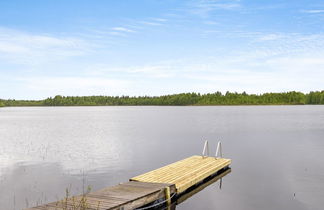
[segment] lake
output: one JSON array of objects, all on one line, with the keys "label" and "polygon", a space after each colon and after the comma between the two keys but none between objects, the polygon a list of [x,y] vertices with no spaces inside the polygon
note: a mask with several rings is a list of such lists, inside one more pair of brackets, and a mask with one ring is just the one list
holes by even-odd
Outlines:
[{"label": "lake", "polygon": [[178,209],[284,209],[313,209],[324,209],[324,106],[305,106],[236,106],[162,107],[158,106],[118,107],[18,107],[0,108],[0,210],[20,209],[41,203],[54,201],[65,196],[66,187],[74,194],[82,193],[89,185],[93,191],[125,181],[132,177],[173,162],[202,152],[204,141],[208,140],[210,144],[211,154],[215,153],[217,141],[222,141],[224,157],[232,159],[231,172],[222,179],[222,188],[219,180],[175,207]]}]

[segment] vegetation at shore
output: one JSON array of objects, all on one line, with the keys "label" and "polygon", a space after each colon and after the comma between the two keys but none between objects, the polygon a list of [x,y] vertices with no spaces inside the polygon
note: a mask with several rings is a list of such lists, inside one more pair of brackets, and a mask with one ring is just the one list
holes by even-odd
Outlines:
[{"label": "vegetation at shore", "polygon": [[290,91],[292,92],[275,93],[253,94],[230,92],[223,94],[219,92],[205,94],[195,93],[185,93],[160,96],[140,96],[136,97],[124,96],[61,96],[59,95],[42,100],[0,100],[0,107],[3,106],[116,106],[129,105],[133,106],[140,105],[174,105],[178,106],[193,105],[292,105],[315,104],[324,104],[324,91],[316,91],[305,94],[301,92]]}]

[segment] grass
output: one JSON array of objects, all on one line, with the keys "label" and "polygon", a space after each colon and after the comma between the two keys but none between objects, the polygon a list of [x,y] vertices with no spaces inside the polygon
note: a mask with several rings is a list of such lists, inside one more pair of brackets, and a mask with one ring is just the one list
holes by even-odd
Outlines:
[{"label": "grass", "polygon": [[[87,198],[87,194],[89,194],[91,190],[91,188],[92,187],[88,186],[87,191],[80,196],[70,196],[70,193],[68,189],[66,189],[66,194],[64,199],[56,203],[56,210],[84,210],[93,209],[93,206],[90,206],[90,205]],[[97,210],[99,210],[100,206],[100,201],[98,201],[98,203],[96,207]]]}]

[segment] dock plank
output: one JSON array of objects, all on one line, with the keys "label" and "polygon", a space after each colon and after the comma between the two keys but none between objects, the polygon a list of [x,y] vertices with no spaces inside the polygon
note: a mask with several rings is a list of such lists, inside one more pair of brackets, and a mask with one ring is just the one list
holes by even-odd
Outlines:
[{"label": "dock plank", "polygon": [[[165,188],[169,187],[172,194],[176,192],[175,186],[172,184],[160,183],[156,183],[134,182],[131,181],[114,186],[105,188],[88,194],[85,197],[87,205],[87,210],[97,210],[118,209],[121,207],[126,210],[129,209],[134,209],[150,203],[162,198],[163,200],[165,197]],[[68,199],[68,201],[59,201],[27,209],[25,210],[59,210],[68,209],[74,209],[75,203],[79,203],[83,196],[75,196]]]},{"label": "dock plank", "polygon": [[183,192],[190,187],[200,182],[205,178],[230,165],[231,161],[230,159],[210,157],[196,156],[190,157],[171,164],[149,172],[132,178],[129,180],[140,182],[167,183],[176,185],[177,193]]},{"label": "dock plank", "polygon": [[[87,206],[86,210],[92,210],[133,209],[141,207],[160,199],[164,200],[171,194],[183,194],[188,189],[199,184],[205,179],[214,175],[222,169],[228,167],[231,163],[231,159],[197,156],[193,156],[160,168],[132,178],[127,182],[115,186],[109,187],[87,194],[85,198],[82,196],[75,196],[63,201],[59,201],[27,209],[25,210],[73,210],[76,203],[79,204],[81,199],[86,199]],[[167,192],[166,188],[170,188],[170,194],[165,192]]]}]

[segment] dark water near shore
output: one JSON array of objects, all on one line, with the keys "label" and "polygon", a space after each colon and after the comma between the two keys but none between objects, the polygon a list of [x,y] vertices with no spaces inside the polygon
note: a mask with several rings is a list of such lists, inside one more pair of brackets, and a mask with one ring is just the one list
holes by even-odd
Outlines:
[{"label": "dark water near shore", "polygon": [[209,140],[212,154],[215,152],[217,140],[222,140],[224,156],[232,159],[232,171],[222,179],[222,189],[219,188],[219,180],[178,205],[177,209],[292,209],[324,209],[324,106],[218,106],[214,107],[36,107],[0,108],[0,210],[21,209],[38,203],[56,200],[65,196],[65,188],[70,188],[73,194],[81,193],[89,184],[93,191],[108,186],[129,180],[129,178],[195,154],[201,154],[204,140]]}]

